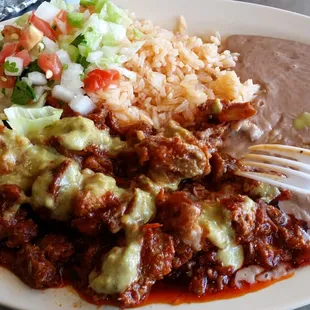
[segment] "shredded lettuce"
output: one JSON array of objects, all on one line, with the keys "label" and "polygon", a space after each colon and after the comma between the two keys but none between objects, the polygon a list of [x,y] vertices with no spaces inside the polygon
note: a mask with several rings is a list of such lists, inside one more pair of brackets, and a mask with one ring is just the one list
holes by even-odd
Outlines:
[{"label": "shredded lettuce", "polygon": [[108,69],[112,67],[112,66],[119,65],[119,67],[122,63],[119,55],[115,55],[112,57],[106,58],[102,58],[96,63],[99,68],[104,69]]},{"label": "shredded lettuce", "polygon": [[15,24],[20,27],[22,27],[22,28],[26,26],[28,22],[30,14],[28,13],[26,13],[15,20]]},{"label": "shredded lettuce", "polygon": [[39,131],[44,128],[50,125],[56,121],[59,120],[62,114],[63,110],[54,108],[50,106],[46,106],[39,108],[30,108],[28,109],[20,107],[11,107],[3,110],[8,119],[8,123],[12,129],[16,131],[19,134],[27,136],[30,132]]},{"label": "shredded lettuce", "polygon": [[120,56],[121,54],[122,58],[123,63],[128,61],[133,58],[133,57],[141,48],[144,45],[145,41],[139,41],[133,43],[128,46],[126,46],[122,47],[120,51]]},{"label": "shredded lettuce", "polygon": [[139,41],[141,42],[136,42],[127,46],[122,47],[116,46],[102,46],[100,51],[92,52],[88,54],[87,61],[91,63],[95,63],[99,68],[104,69],[108,69],[116,66],[118,67],[131,59],[143,45],[145,41]]},{"label": "shredded lettuce", "polygon": [[92,50],[87,44],[83,43],[79,45],[78,48],[79,52],[82,57],[87,57],[90,52],[91,54]]},{"label": "shredded lettuce", "polygon": [[75,12],[69,12],[67,16],[68,21],[71,26],[79,28],[83,27],[84,19],[84,15],[83,13]]},{"label": "shredded lettuce", "polygon": [[77,62],[78,59],[80,55],[79,52],[78,48],[72,45],[69,45],[66,49],[67,53],[68,53],[70,58],[72,62]]},{"label": "shredded lettuce", "polygon": [[80,0],[80,5],[83,6],[92,6],[96,4],[96,0]]},{"label": "shredded lettuce", "polygon": [[101,13],[100,12],[107,1],[108,0],[97,0],[95,6],[95,10],[97,13]]},{"label": "shredded lettuce", "polygon": [[87,46],[91,51],[95,51],[98,49],[99,49],[102,38],[102,36],[98,33],[94,31],[87,31],[84,36],[85,38],[86,43],[85,43]]},{"label": "shredded lettuce", "polygon": [[[80,0],[80,4],[85,6],[94,5],[95,12],[88,17],[84,16],[83,24],[80,29],[76,32],[74,36],[65,36],[60,38],[60,47],[68,52],[72,61],[79,63],[85,68],[95,68],[108,69],[114,67],[122,67],[123,64],[132,58],[143,45],[145,41],[139,41],[132,44],[127,37],[127,28],[133,22],[125,11],[114,4],[109,0]],[[72,18],[71,24],[78,23],[80,26],[81,17],[81,13],[72,13],[68,15],[68,19]],[[124,69],[124,75],[133,80],[136,78],[132,72]],[[135,39],[140,39],[144,35],[137,29],[134,33]],[[63,0],[51,0],[57,7],[63,6]]]},{"label": "shredded lettuce", "polygon": [[125,26],[123,27],[127,27],[132,24],[133,21],[128,16],[126,12],[117,6],[112,2],[111,1],[107,1],[103,6],[100,12],[99,17],[109,22],[119,24]]},{"label": "shredded lettuce", "polygon": [[126,29],[123,25],[119,25],[114,23],[108,22],[102,19],[100,19],[98,14],[92,14],[85,24],[84,29],[84,34],[90,31],[92,31],[99,34],[103,36],[103,41],[105,36],[109,36],[110,39],[111,35],[112,35],[115,41],[116,42],[120,42],[125,39],[127,38],[126,35]]},{"label": "shredded lettuce", "polygon": [[70,4],[63,0],[51,0],[50,3],[56,7],[60,9],[67,10],[65,11],[72,12],[74,9],[73,5]]}]

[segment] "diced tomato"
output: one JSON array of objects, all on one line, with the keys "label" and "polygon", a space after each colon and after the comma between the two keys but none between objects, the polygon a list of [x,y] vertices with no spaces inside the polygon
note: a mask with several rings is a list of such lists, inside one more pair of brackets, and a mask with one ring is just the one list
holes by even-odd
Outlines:
[{"label": "diced tomato", "polygon": [[93,75],[87,76],[84,80],[84,88],[86,91],[87,92],[94,92],[98,90],[103,89],[102,84],[103,86],[104,81],[100,75],[94,74]]},{"label": "diced tomato", "polygon": [[0,65],[0,88],[13,88],[15,84],[16,80],[16,78],[12,76],[6,76],[4,72],[4,64]]},{"label": "diced tomato", "polygon": [[2,29],[1,33],[4,38],[4,42],[11,42],[18,41],[20,38],[22,30],[21,29],[11,25],[5,25],[3,31]]},{"label": "diced tomato", "polygon": [[16,51],[18,47],[18,44],[16,43],[10,43],[12,44],[7,44],[3,46],[3,48],[0,52],[0,64],[4,63],[5,62],[5,58],[10,56],[14,54]]},{"label": "diced tomato", "polygon": [[43,37],[43,33],[33,25],[31,24],[29,24],[22,32],[20,40],[20,44],[24,49],[29,50],[30,50],[37,44],[41,41]]},{"label": "diced tomato", "polygon": [[72,33],[73,27],[70,26],[67,19],[67,13],[65,10],[61,10],[57,15],[54,20],[55,26],[56,24],[56,28],[55,32],[57,37],[59,37],[59,35]]},{"label": "diced tomato", "polygon": [[120,78],[120,73],[116,70],[106,70],[96,69],[90,72],[89,72],[87,76],[84,80],[84,89],[88,92],[93,92],[101,89],[105,89],[107,88],[111,85],[117,85],[118,82]]},{"label": "diced tomato", "polygon": [[109,70],[95,69],[88,73],[88,75],[98,74],[104,79],[115,81],[118,81],[120,77],[119,72],[116,70]]},{"label": "diced tomato", "polygon": [[60,80],[62,71],[62,65],[57,54],[51,54],[43,53],[39,56],[38,60],[38,64],[41,69],[46,73],[48,70],[52,71],[53,75],[51,79],[56,80]]},{"label": "diced tomato", "polygon": [[28,21],[32,24],[39,30],[47,37],[54,41],[56,41],[55,33],[53,29],[47,22],[42,19],[38,17],[33,13]]},{"label": "diced tomato", "polygon": [[19,52],[14,55],[15,56],[20,58],[23,59],[23,66],[25,67],[29,65],[32,61],[32,59],[28,51],[27,50],[23,50]]},{"label": "diced tomato", "polygon": [[59,10],[61,11],[56,15],[56,18],[61,19],[59,20],[66,21],[67,19],[67,11],[63,10]]}]

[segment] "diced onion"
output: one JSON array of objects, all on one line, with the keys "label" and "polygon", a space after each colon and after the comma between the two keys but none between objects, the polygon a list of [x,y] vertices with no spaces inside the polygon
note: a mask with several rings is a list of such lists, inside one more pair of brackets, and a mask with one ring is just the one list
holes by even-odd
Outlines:
[{"label": "diced onion", "polygon": [[6,116],[7,116],[9,125],[17,134],[26,135],[31,132],[37,132],[46,127],[50,125],[56,121],[59,120],[62,114],[63,110],[54,108],[50,106],[47,106],[39,108],[27,108],[19,106],[11,107],[3,110]]},{"label": "diced onion", "polygon": [[9,70],[5,69],[5,74],[8,76],[20,76],[22,72],[23,68],[23,59],[22,59],[18,57],[10,56],[5,58],[5,62],[9,62],[8,63],[13,65],[15,62],[14,68],[13,70],[17,72],[13,72]]},{"label": "diced onion", "polygon": [[81,74],[83,74],[83,67],[79,64],[73,63],[69,63],[67,69],[63,71],[61,79],[61,85],[70,90],[75,92],[79,89],[84,85],[82,81],[81,80]]},{"label": "diced onion", "polygon": [[45,91],[45,88],[42,86],[36,86],[35,85],[34,90],[36,96],[36,100],[37,100],[42,96]]},{"label": "diced onion", "polygon": [[95,63],[99,61],[103,56],[103,52],[101,51],[97,51],[89,53],[87,57],[87,61],[91,63]]},{"label": "diced onion", "polygon": [[73,111],[80,113],[82,115],[87,115],[91,112],[96,108],[96,106],[88,96],[78,96],[72,100],[69,104],[69,105]]},{"label": "diced onion", "polygon": [[31,72],[28,74],[28,78],[32,81],[32,84],[40,86],[46,85],[47,83],[47,81],[45,75],[43,73],[35,71],[36,72]]},{"label": "diced onion", "polygon": [[67,27],[66,23],[57,18],[55,18],[55,22],[57,27],[58,27],[62,34],[66,34],[67,32]]},{"label": "diced onion", "polygon": [[71,60],[69,55],[66,50],[61,49],[57,51],[56,52],[56,53],[59,59],[62,64],[62,65],[71,63]]},{"label": "diced onion", "polygon": [[56,85],[53,89],[52,91],[52,95],[53,97],[62,101],[68,103],[74,99],[74,93],[70,90],[66,88],[61,85]]},{"label": "diced onion", "polygon": [[37,9],[34,14],[40,18],[44,20],[50,24],[60,11],[61,10],[48,2],[43,2]]},{"label": "diced onion", "polygon": [[30,86],[32,86],[33,82],[32,81],[29,77],[22,77],[21,80],[26,83]]},{"label": "diced onion", "polygon": [[58,44],[53,41],[47,37],[45,35],[42,40],[45,46],[45,51],[49,52],[50,53],[54,53],[58,50],[59,50]]}]

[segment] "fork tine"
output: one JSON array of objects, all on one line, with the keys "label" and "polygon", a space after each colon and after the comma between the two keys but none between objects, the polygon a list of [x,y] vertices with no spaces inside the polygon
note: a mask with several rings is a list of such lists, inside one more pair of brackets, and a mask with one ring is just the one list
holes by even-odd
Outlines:
[{"label": "fork tine", "polygon": [[253,154],[247,154],[242,158],[247,160],[260,161],[258,162],[264,161],[273,164],[278,164],[283,166],[290,167],[296,169],[298,169],[304,172],[310,173],[310,165],[309,165],[296,161],[283,158],[276,157],[267,155]]},{"label": "fork tine", "polygon": [[[307,188],[294,186],[291,182],[295,184],[294,180],[283,177],[278,176],[269,174],[268,173],[252,172],[239,171],[235,171],[236,175],[252,179],[259,181],[278,187],[286,189],[288,189],[297,193],[302,194],[308,195],[310,194],[310,190]],[[302,186],[301,182],[299,185]]]},{"label": "fork tine", "polygon": [[272,165],[273,164],[269,164],[257,162],[254,161],[240,160],[240,163],[246,166],[254,167],[255,168],[262,169],[270,171],[282,173],[284,174],[288,177],[293,177],[302,178],[308,180],[310,183],[310,175],[299,171],[284,167]]},{"label": "fork tine", "polygon": [[296,147],[283,145],[275,144],[262,144],[260,145],[256,145],[249,147],[249,151],[252,152],[258,152],[256,151],[262,152],[266,152],[274,154],[274,155],[283,156],[300,161],[307,164],[310,164],[310,150],[307,150],[303,148]]}]

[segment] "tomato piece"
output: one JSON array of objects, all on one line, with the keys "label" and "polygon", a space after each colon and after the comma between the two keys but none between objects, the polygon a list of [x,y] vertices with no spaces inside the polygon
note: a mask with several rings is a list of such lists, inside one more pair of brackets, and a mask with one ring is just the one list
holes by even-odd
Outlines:
[{"label": "tomato piece", "polygon": [[86,91],[87,92],[94,92],[98,90],[103,89],[105,88],[105,84],[104,81],[100,75],[96,74],[91,74],[93,75],[90,75],[84,79],[84,88]]},{"label": "tomato piece", "polygon": [[101,76],[102,78],[106,80],[117,81],[119,80],[120,76],[119,72],[116,70],[108,70],[94,69],[87,75],[97,74]]},{"label": "tomato piece", "polygon": [[3,31],[2,29],[1,33],[4,38],[4,42],[11,42],[18,41],[20,38],[22,30],[21,29],[11,25],[5,25]]},{"label": "tomato piece", "polygon": [[48,70],[52,71],[53,75],[51,79],[56,80],[60,80],[62,71],[62,65],[60,61],[58,56],[56,54],[52,54],[42,53],[38,58],[38,64],[41,69],[46,73]]},{"label": "tomato piece", "polygon": [[18,47],[18,44],[16,43],[10,43],[12,44],[7,44],[3,46],[3,48],[0,52],[0,64],[4,63],[6,57],[8,57],[14,54],[16,51]]},{"label": "tomato piece", "polygon": [[59,37],[59,35],[71,33],[73,29],[73,27],[69,25],[67,18],[68,13],[64,10],[61,10],[57,15],[54,20],[55,26],[56,24],[56,28],[55,32],[57,37]]},{"label": "tomato piece", "polygon": [[10,76],[6,76],[4,72],[4,64],[0,65],[0,88],[13,88],[14,86],[16,81],[16,77]]},{"label": "tomato piece", "polygon": [[109,87],[111,85],[116,85],[120,78],[120,73],[116,70],[107,70],[95,69],[88,73],[87,77],[84,80],[84,89],[88,92],[92,92],[96,91],[100,89],[105,89]]},{"label": "tomato piece", "polygon": [[14,55],[15,56],[20,58],[23,59],[23,67],[25,67],[29,65],[32,61],[32,59],[28,51],[27,50],[23,50],[19,52]]},{"label": "tomato piece", "polygon": [[33,13],[28,21],[32,24],[39,30],[47,37],[54,41],[56,41],[55,33],[53,29],[47,22],[42,19],[38,17]]},{"label": "tomato piece", "polygon": [[43,37],[43,33],[33,25],[31,24],[29,24],[22,32],[20,40],[20,45],[25,49],[30,50],[37,44],[41,41]]}]

